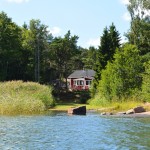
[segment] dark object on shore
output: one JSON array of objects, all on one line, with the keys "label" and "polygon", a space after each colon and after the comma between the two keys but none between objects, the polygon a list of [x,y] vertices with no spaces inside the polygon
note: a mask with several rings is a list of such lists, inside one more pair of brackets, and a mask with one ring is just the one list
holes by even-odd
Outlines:
[{"label": "dark object on shore", "polygon": [[86,115],[86,106],[82,106],[80,107],[72,108],[68,109],[68,114],[82,115]]},{"label": "dark object on shore", "polygon": [[139,113],[146,112],[146,110],[141,106],[136,107],[134,109],[134,113]]},{"label": "dark object on shore", "polygon": [[146,112],[145,108],[142,107],[142,106],[138,106],[132,109],[130,109],[125,112],[120,112],[116,114],[119,115],[126,115],[135,114],[140,113],[138,114],[145,112]]},{"label": "dark object on shore", "polygon": [[[115,115],[128,115],[139,114],[145,112],[146,112],[145,108],[141,106],[138,106],[132,109],[130,109],[125,112],[119,112]],[[113,115],[113,113],[109,112],[105,113],[107,112],[103,112],[102,114],[101,112],[101,115],[105,115],[110,116],[108,115]]]},{"label": "dark object on shore", "polygon": [[126,114],[130,114],[139,113],[147,112],[146,111],[142,106],[138,106],[134,108],[127,111],[126,110]]}]

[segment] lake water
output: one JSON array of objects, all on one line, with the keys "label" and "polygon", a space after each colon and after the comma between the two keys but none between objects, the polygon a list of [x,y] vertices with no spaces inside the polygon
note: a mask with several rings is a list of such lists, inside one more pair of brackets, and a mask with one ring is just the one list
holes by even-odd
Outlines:
[{"label": "lake water", "polygon": [[50,113],[45,115],[21,116],[0,116],[0,150],[150,150],[150,118],[131,118],[125,117],[101,116],[97,113],[88,113],[84,116],[80,116],[76,115],[72,116],[67,115],[67,113]]}]

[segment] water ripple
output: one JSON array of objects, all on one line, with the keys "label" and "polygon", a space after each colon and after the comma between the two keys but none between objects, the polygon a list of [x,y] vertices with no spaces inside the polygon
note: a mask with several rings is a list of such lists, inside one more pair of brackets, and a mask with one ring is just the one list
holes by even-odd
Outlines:
[{"label": "water ripple", "polygon": [[150,146],[150,118],[135,118],[107,117],[103,117],[98,114],[94,113],[89,113],[85,116],[70,116],[65,113],[56,113],[56,114],[33,116],[10,116],[12,117],[4,116],[0,116],[0,149],[5,150],[58,150],[104,150],[123,150],[136,150],[141,149],[148,150]]}]

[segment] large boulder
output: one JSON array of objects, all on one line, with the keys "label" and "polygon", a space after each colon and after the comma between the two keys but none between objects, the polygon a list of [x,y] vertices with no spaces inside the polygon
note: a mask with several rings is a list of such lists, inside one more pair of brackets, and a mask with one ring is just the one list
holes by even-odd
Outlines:
[{"label": "large boulder", "polygon": [[139,107],[136,107],[132,110],[134,110],[134,113],[141,113],[147,111],[141,106],[137,106]]},{"label": "large boulder", "polygon": [[127,113],[124,114],[132,114],[137,113],[141,113],[147,111],[141,106],[137,106],[139,107],[136,107],[125,112]]},{"label": "large boulder", "polygon": [[86,106],[80,106],[82,107],[70,108],[68,110],[68,114],[82,115],[86,115]]}]

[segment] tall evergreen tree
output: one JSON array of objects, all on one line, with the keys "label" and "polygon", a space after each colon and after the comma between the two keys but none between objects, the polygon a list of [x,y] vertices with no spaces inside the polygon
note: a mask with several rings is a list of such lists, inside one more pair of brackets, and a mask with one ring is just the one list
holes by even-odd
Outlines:
[{"label": "tall evergreen tree", "polygon": [[113,60],[113,56],[116,50],[116,48],[119,48],[120,46],[120,37],[119,33],[116,29],[115,25],[112,22],[112,24],[109,28],[105,27],[107,28],[104,28],[103,34],[100,40],[100,44],[98,56],[98,61],[100,65],[100,68],[101,66],[103,70],[107,64],[107,62]]},{"label": "tall evergreen tree", "polygon": [[115,53],[116,52],[116,48],[119,48],[120,46],[120,35],[118,31],[117,31],[115,26],[112,22],[112,24],[109,29],[110,44],[110,60],[112,60]]},{"label": "tall evergreen tree", "polygon": [[100,79],[101,79],[101,72],[103,68],[104,70],[106,66],[108,61],[112,61],[113,59],[114,54],[116,50],[116,48],[119,48],[120,46],[120,40],[119,33],[116,29],[115,25],[112,22],[112,25],[108,28],[104,28],[103,34],[100,40],[100,45],[97,57],[97,61],[95,67],[95,69],[96,73],[94,82],[93,87],[94,88],[96,89]]}]

